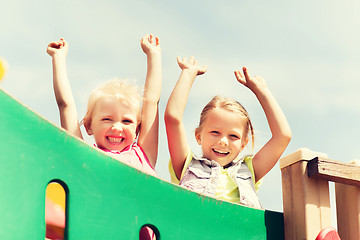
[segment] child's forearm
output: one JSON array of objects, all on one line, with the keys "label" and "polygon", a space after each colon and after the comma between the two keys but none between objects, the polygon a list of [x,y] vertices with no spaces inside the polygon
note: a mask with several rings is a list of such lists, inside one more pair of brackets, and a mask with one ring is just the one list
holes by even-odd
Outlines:
[{"label": "child's forearm", "polygon": [[161,92],[162,78],[162,74],[161,57],[161,53],[155,52],[157,53],[152,53],[147,55],[147,72],[145,84],[144,89],[144,97],[143,101],[153,102],[154,103],[158,104],[158,103],[160,99]]},{"label": "child's forearm", "polygon": [[53,70],[53,83],[54,91],[56,99],[59,109],[67,106],[72,104],[73,103],[73,99],[69,82],[67,74],[66,65],[66,61],[64,56],[59,56],[55,55],[52,60]]},{"label": "child's forearm", "polygon": [[277,162],[285,150],[291,139],[292,135],[289,125],[284,114],[279,105],[271,93],[268,88],[264,88],[259,91],[254,91],[254,92],[260,103],[265,113],[272,135],[270,139],[255,155],[253,159],[253,165],[255,173],[255,180],[258,181],[270,171]]},{"label": "child's forearm", "polygon": [[164,116],[166,128],[169,151],[174,171],[178,179],[180,179],[181,175],[187,155],[189,152],[189,147],[183,122],[183,116],[184,112],[192,85],[197,75],[205,74],[207,66],[198,66],[193,56],[191,56],[188,62],[184,57],[183,59],[179,57],[177,59],[179,66],[182,70],[179,79],[176,84],[172,93],[171,94],[167,104]]},{"label": "child's forearm", "polygon": [[53,84],[56,101],[59,109],[61,126],[62,127],[70,132],[76,136],[83,138],[81,133],[74,100],[71,89],[67,74],[66,67],[66,61],[65,56],[59,55],[54,55],[52,60],[53,70]]},{"label": "child's forearm", "polygon": [[189,69],[184,69],[181,73],[180,77],[176,84],[172,93],[171,94],[166,107],[165,113],[167,117],[177,121],[182,121],[183,115],[187,102],[190,91],[193,83],[197,75],[197,72]]},{"label": "child's forearm", "polygon": [[161,92],[162,79],[161,64],[161,52],[155,52],[147,54],[147,72],[143,96],[143,103],[141,113],[141,125],[138,142],[145,152],[152,166],[155,167],[157,158],[158,142],[158,130],[159,126],[158,106],[160,98]]},{"label": "child's forearm", "polygon": [[267,87],[264,87],[253,92],[259,101],[265,113],[271,132],[274,137],[284,138],[284,140],[290,139],[292,134],[290,127],[284,114],[281,108],[276,100],[270,91]]},{"label": "child's forearm", "polygon": [[183,70],[170,96],[165,110],[164,117],[167,135],[168,142],[168,146],[173,168],[178,179],[180,179],[182,170],[185,162],[186,156],[189,152],[186,134],[183,123],[183,115],[191,87],[197,74],[198,73],[186,70]]}]

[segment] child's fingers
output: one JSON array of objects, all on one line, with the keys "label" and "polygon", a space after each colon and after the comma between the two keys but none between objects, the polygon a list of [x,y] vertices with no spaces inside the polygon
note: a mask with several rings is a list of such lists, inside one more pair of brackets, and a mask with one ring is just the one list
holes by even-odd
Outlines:
[{"label": "child's fingers", "polygon": [[237,70],[234,71],[236,78],[240,79],[238,78],[244,78],[244,77],[241,71]]},{"label": "child's fingers", "polygon": [[180,63],[182,62],[182,60],[180,56],[177,56],[177,62]]},{"label": "child's fingers", "polygon": [[[152,34],[147,34],[140,40],[142,41],[140,41],[142,45],[150,47],[151,44],[152,45],[157,46],[159,46],[160,42],[159,44],[159,38],[156,36]],[[150,44],[149,46],[148,44],[149,44]]]},{"label": "child's fingers", "polygon": [[207,65],[206,67],[205,65],[201,67],[199,71],[199,75],[204,74],[207,70]]},{"label": "child's fingers", "polygon": [[201,75],[205,73],[207,70],[207,66],[203,66],[198,68],[198,72],[197,75]]},{"label": "child's fingers", "polygon": [[63,43],[57,42],[52,42],[48,45],[50,46],[48,47],[55,48],[59,49],[62,44]]},{"label": "child's fingers", "polygon": [[158,37],[154,38],[156,39],[156,46],[159,46],[159,38]]},{"label": "child's fingers", "polygon": [[195,64],[195,57],[194,56],[190,56],[189,63],[194,64]]},{"label": "child's fingers", "polygon": [[239,83],[240,82],[242,84],[246,84],[246,81],[242,73],[240,72],[242,71],[236,70],[234,72],[235,76]]},{"label": "child's fingers", "polygon": [[251,79],[251,77],[248,72],[248,69],[245,67],[241,68],[243,69],[244,75],[246,80]]},{"label": "child's fingers", "polygon": [[239,80],[240,79],[244,79],[244,77],[241,71],[237,70],[235,70],[234,73],[237,79]]},{"label": "child's fingers", "polygon": [[145,44],[146,41],[149,41],[149,34],[146,34],[145,36],[141,38],[141,41],[140,39],[141,44]]}]

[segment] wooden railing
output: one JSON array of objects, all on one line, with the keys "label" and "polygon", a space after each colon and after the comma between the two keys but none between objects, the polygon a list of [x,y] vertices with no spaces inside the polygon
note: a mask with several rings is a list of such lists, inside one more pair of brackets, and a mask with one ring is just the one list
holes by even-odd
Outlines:
[{"label": "wooden railing", "polygon": [[331,227],[331,215],[329,191],[329,181],[335,182],[337,222],[337,226],[339,234],[342,240],[360,240],[360,166],[350,163],[345,163],[328,159],[326,155],[321,153],[313,152],[307,149],[301,149],[285,157],[280,160],[280,165],[282,178],[283,194],[284,222],[285,239],[315,239],[320,230],[327,227]]}]

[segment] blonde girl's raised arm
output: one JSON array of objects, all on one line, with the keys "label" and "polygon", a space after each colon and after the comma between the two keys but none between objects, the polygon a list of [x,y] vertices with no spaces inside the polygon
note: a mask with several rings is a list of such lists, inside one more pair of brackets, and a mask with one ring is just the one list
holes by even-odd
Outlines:
[{"label": "blonde girl's raised arm", "polygon": [[141,112],[141,125],[139,135],[138,143],[143,149],[151,164],[155,169],[158,151],[158,143],[159,119],[158,106],[160,98],[162,81],[161,62],[161,50],[158,37],[151,35],[145,35],[141,40],[141,46],[147,57],[147,72],[143,97],[143,104]]},{"label": "blonde girl's raised arm", "polygon": [[166,107],[164,116],[169,150],[172,163],[177,178],[180,179],[181,174],[187,155],[189,152],[189,148],[187,140],[186,133],[183,122],[183,115],[191,88],[196,76],[205,73],[207,69],[205,66],[200,67],[192,56],[188,62],[186,58],[181,59],[179,56],[177,59],[179,65],[182,70],[181,74],[170,96]]},{"label": "blonde girl's raised arm", "polygon": [[243,67],[243,74],[239,71],[235,71],[235,75],[238,81],[249,88],[254,93],[261,105],[265,113],[271,132],[272,136],[268,142],[254,155],[253,162],[253,166],[254,168],[256,181],[260,180],[264,176],[272,169],[283,153],[291,140],[292,134],[286,118],[280,106],[268,88],[263,78],[257,76],[253,77],[249,75],[247,68]]},{"label": "blonde girl's raised arm", "polygon": [[72,134],[82,139],[83,138],[81,132],[76,108],[70,85],[67,74],[66,65],[66,58],[68,51],[68,43],[64,39],[60,39],[60,41],[52,42],[48,45],[47,52],[52,58],[53,72],[53,84],[56,101],[59,109],[61,125],[62,127]]}]

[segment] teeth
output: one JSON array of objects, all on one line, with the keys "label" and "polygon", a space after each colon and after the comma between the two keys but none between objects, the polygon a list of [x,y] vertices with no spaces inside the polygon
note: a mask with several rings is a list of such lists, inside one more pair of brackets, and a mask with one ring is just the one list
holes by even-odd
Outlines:
[{"label": "teeth", "polygon": [[230,152],[218,150],[213,149],[214,152],[221,154],[227,154]]},{"label": "teeth", "polygon": [[108,137],[106,138],[108,138],[110,142],[117,143],[119,143],[124,139],[122,138]]}]

